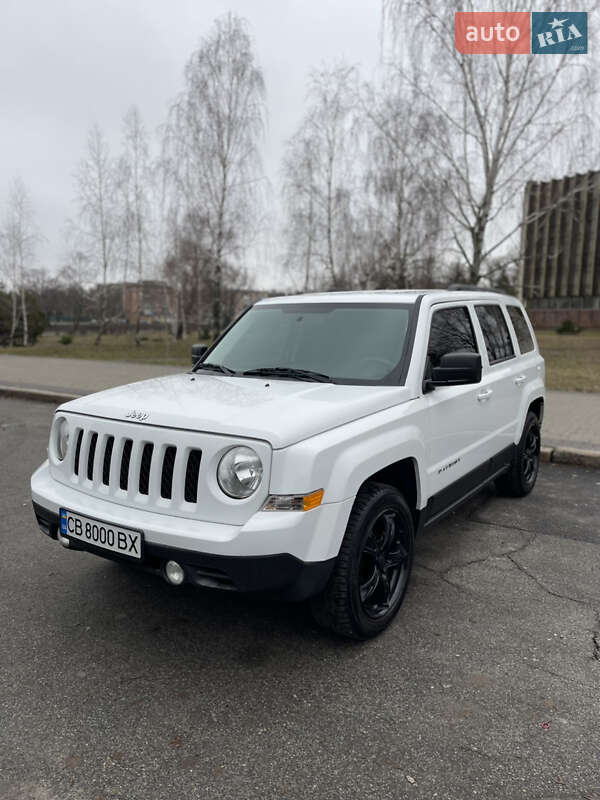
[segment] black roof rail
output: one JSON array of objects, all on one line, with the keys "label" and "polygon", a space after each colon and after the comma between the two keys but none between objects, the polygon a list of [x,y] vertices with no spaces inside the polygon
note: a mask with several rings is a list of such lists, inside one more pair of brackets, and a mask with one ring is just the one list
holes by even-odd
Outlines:
[{"label": "black roof rail", "polygon": [[495,292],[498,291],[492,288],[483,287],[471,284],[456,283],[452,283],[447,287],[449,291],[480,291]]}]

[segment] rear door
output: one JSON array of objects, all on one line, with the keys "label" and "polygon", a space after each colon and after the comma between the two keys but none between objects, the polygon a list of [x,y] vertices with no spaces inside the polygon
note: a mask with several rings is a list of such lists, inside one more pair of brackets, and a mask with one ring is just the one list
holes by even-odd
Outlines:
[{"label": "rear door", "polygon": [[474,303],[478,332],[485,349],[485,353],[480,401],[488,410],[489,435],[483,451],[491,458],[506,450],[507,456],[513,444],[515,431],[519,413],[519,394],[515,389],[516,354],[503,305],[497,302],[487,302],[483,301]]},{"label": "rear door", "polygon": [[[543,363],[538,351],[532,327],[521,307],[508,302],[505,309],[512,328],[515,347],[518,351],[517,364],[513,378],[514,390],[519,408],[521,412],[532,383],[544,377],[543,370]],[[517,425],[522,423],[523,417],[520,412]],[[520,430],[516,430],[516,436],[520,435]]]}]

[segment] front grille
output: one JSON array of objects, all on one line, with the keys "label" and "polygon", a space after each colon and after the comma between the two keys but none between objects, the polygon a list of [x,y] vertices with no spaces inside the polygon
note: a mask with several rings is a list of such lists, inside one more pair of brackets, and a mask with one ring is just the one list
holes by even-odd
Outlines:
[{"label": "front grille", "polygon": [[146,443],[143,448],[139,478],[139,494],[148,495],[149,489],[150,471],[153,451],[154,447],[152,443]]},{"label": "front grille", "polygon": [[142,504],[159,499],[197,504],[199,497],[199,485],[202,450],[170,444],[162,445],[151,441],[134,439],[129,437],[111,435],[95,430],[77,428],[75,434],[76,443],[72,469],[73,478],[78,482],[85,478],[95,484],[126,493],[130,501]]},{"label": "front grille", "polygon": [[79,463],[83,434],[83,430],[79,429],[77,436],[75,455],[74,462],[74,474],[77,475],[79,474]]},{"label": "front grille", "polygon": [[109,485],[110,473],[110,469],[112,457],[112,453],[114,444],[114,436],[109,436],[107,439],[105,449],[103,464],[103,468],[102,483],[107,486]]},{"label": "front grille", "polygon": [[173,446],[168,446],[165,450],[161,479],[161,497],[165,499],[171,499],[172,495],[172,489],[175,460],[177,449]]},{"label": "front grille", "polygon": [[201,450],[191,450],[188,457],[185,480],[185,498],[186,502],[197,503],[198,481],[201,459]]},{"label": "front grille", "polygon": [[120,471],[120,488],[125,491],[128,489],[129,470],[133,441],[130,439],[126,439],[124,444],[122,457]]},{"label": "front grille", "polygon": [[93,474],[94,460],[98,437],[98,433],[93,432],[91,436],[88,455],[87,472],[87,477],[89,481],[93,480]]}]

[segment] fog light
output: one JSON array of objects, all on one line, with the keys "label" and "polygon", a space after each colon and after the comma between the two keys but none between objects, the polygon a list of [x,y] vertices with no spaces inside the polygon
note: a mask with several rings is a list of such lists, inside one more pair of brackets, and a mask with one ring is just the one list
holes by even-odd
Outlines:
[{"label": "fog light", "polygon": [[177,562],[170,560],[165,564],[165,575],[168,582],[173,585],[180,585],[184,582],[185,574],[183,568]]}]

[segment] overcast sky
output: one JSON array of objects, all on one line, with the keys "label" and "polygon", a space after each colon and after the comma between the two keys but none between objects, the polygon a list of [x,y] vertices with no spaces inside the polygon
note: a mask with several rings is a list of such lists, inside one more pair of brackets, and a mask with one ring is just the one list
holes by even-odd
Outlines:
[{"label": "overcast sky", "polygon": [[[291,136],[303,112],[309,70],[341,59],[360,66],[364,78],[372,76],[379,59],[380,3],[375,0],[2,0],[2,22],[0,26],[0,198],[3,202],[8,182],[14,175],[22,175],[32,198],[44,241],[38,250],[38,265],[55,272],[64,257],[64,221],[72,214],[73,171],[84,150],[87,131],[97,121],[114,147],[118,147],[122,116],[131,104],[137,104],[150,132],[163,122],[169,101],[181,88],[184,62],[216,17],[230,10],[247,18],[266,81],[269,120],[264,152],[266,173],[277,195],[280,163],[284,142]],[[276,282],[276,244],[265,258],[264,274],[255,281],[262,289]]]}]

